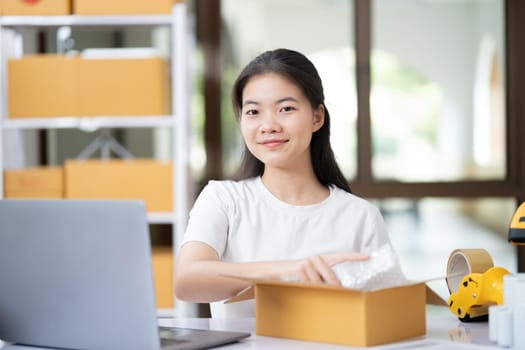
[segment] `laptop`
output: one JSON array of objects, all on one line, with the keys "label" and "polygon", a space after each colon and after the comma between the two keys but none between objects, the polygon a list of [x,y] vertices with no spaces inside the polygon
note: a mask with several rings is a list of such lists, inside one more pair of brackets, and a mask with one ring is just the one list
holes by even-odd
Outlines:
[{"label": "laptop", "polygon": [[201,349],[234,342],[251,335],[245,332],[180,329],[159,329],[158,325],[152,273],[150,236],[144,204],[140,201],[123,200],[31,200],[0,199],[0,339],[9,343],[56,348],[95,350]]}]

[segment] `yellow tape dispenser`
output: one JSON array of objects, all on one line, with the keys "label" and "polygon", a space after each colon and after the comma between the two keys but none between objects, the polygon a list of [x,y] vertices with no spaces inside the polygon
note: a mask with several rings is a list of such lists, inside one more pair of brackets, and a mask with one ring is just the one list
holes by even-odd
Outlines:
[{"label": "yellow tape dispenser", "polygon": [[492,259],[486,250],[482,249],[459,249],[452,252],[447,265],[447,284],[449,288],[450,294],[448,301],[450,311],[458,317],[462,322],[485,321],[488,319],[488,306],[497,304],[499,305],[503,304],[503,276],[509,273],[505,268],[499,267],[493,267]]},{"label": "yellow tape dispenser", "polygon": [[486,320],[488,313],[488,307],[495,304],[499,305],[503,304],[503,276],[510,273],[503,267],[492,267],[484,273],[472,273],[465,276],[462,280],[457,292],[451,294],[448,300],[449,308],[460,320],[465,322]]},{"label": "yellow tape dispenser", "polygon": [[518,208],[514,214],[510,225],[508,235],[508,239],[512,244],[521,245],[525,245],[525,201]]}]

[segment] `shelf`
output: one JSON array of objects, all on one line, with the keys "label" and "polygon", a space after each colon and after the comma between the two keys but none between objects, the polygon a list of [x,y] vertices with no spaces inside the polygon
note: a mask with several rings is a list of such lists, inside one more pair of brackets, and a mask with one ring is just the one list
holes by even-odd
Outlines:
[{"label": "shelf", "polygon": [[122,117],[96,116],[98,117],[64,117],[42,118],[3,119],[3,128],[8,129],[53,129],[74,128],[89,132],[102,128],[143,128],[166,127],[173,127],[176,125],[174,116],[144,116]]},{"label": "shelf", "polygon": [[6,16],[0,17],[0,26],[13,27],[48,27],[71,26],[147,26],[172,25],[172,15],[128,15],[94,16],[72,15],[66,15],[64,16]]},{"label": "shelf", "polygon": [[175,213],[173,212],[148,212],[147,215],[148,223],[153,224],[174,224],[175,222]]},{"label": "shelf", "polygon": [[[189,21],[186,4],[180,1],[174,4],[171,14],[151,15],[118,15],[94,16],[76,15],[54,16],[0,16],[0,179],[0,200],[4,194],[3,170],[7,165],[7,160],[25,165],[25,153],[18,140],[24,141],[26,136],[33,139],[35,135],[20,132],[26,130],[73,129],[91,132],[101,129],[156,128],[165,128],[169,133],[154,133],[155,141],[160,151],[171,149],[171,159],[173,163],[171,197],[174,210],[162,212],[147,212],[147,224],[162,224],[171,225],[172,251],[174,257],[185,230],[188,213],[189,179],[188,173],[189,165],[190,126],[189,99],[190,95],[189,74],[189,59],[192,47],[189,42],[194,36],[193,27],[195,23]],[[35,37],[39,30],[60,28],[65,26],[80,27],[89,32],[97,28],[107,29],[141,27],[149,30],[164,26],[167,32],[157,39],[167,40],[165,47],[169,48],[170,69],[169,73],[171,85],[170,98],[172,109],[169,115],[137,115],[113,116],[105,115],[49,117],[35,115],[31,118],[8,118],[8,108],[7,59],[11,57],[23,57],[26,37]],[[173,317],[176,313],[182,315],[197,315],[194,305],[176,302],[172,292],[175,308],[157,310],[158,317]],[[12,153],[18,152],[20,159],[4,159],[5,149]],[[10,130],[7,141],[4,138],[4,130]],[[33,29],[26,34],[25,28]],[[51,135],[52,142],[55,136]]]}]

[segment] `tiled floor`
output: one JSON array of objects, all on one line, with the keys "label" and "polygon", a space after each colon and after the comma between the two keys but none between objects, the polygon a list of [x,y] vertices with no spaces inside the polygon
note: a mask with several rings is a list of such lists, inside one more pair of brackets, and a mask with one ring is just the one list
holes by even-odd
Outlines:
[{"label": "tiled floor", "polygon": [[[417,216],[413,210],[387,211],[383,213],[391,237],[392,243],[398,254],[403,271],[408,279],[417,280],[432,278],[446,275],[447,262],[451,252],[455,249],[462,248],[484,248],[490,253],[495,266],[501,266],[515,273],[517,269],[517,255],[515,247],[509,244],[503,235],[495,233],[472,220],[442,205],[427,202],[418,204]],[[445,280],[440,280],[428,283],[434,290],[446,300],[449,294]]]}]

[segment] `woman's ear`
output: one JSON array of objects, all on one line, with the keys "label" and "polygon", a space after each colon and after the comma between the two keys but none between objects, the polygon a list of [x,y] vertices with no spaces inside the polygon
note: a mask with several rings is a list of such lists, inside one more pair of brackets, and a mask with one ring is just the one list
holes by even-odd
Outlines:
[{"label": "woman's ear", "polygon": [[315,132],[319,130],[324,124],[325,118],[325,109],[323,104],[321,104],[314,110],[313,121],[313,130],[311,131]]}]

